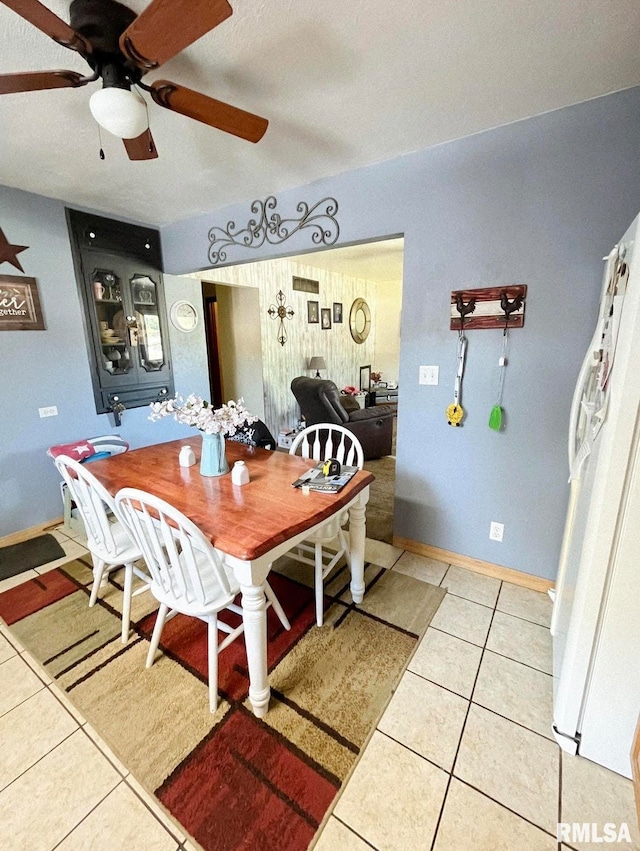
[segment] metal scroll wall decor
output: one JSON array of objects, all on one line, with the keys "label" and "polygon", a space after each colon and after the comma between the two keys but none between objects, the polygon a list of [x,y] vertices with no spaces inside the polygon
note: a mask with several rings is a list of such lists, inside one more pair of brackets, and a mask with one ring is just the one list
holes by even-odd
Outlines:
[{"label": "metal scroll wall decor", "polygon": [[279,319],[278,335],[277,340],[283,347],[287,341],[287,337],[284,319],[290,319],[294,316],[294,312],[292,308],[285,305],[286,298],[283,292],[279,291],[276,298],[277,304],[273,304],[269,307],[267,312],[272,319]]},{"label": "metal scroll wall decor", "polygon": [[338,203],[334,198],[328,197],[319,201],[311,207],[304,201],[299,202],[296,207],[299,217],[283,218],[276,210],[278,202],[274,196],[269,196],[265,201],[255,200],[250,208],[255,217],[250,219],[245,226],[239,229],[234,221],[228,221],[226,228],[216,227],[211,228],[208,235],[210,243],[208,257],[213,266],[227,261],[227,247],[234,246],[257,249],[265,244],[278,245],[302,230],[310,230],[312,244],[329,246],[335,244],[339,236],[340,230],[336,215],[338,211]]}]

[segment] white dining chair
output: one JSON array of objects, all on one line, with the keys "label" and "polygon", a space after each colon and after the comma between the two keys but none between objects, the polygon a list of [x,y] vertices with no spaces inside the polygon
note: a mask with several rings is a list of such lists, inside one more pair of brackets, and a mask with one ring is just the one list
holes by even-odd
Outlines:
[{"label": "white dining chair", "polygon": [[[129,637],[131,602],[133,596],[146,591],[151,580],[149,575],[134,564],[142,558],[142,552],[121,521],[117,519],[115,501],[101,483],[81,464],[65,455],[58,455],[54,460],[57,467],[79,512],[85,528],[87,539],[87,547],[92,556],[94,578],[89,603],[90,608],[95,605],[101,584],[111,571],[124,566],[125,573],[124,582],[121,640],[125,644]],[[133,577],[135,573],[145,584],[132,594]]]},{"label": "white dining chair", "polygon": [[[243,617],[243,609],[232,602],[240,592],[240,586],[231,568],[196,525],[172,505],[153,495],[137,489],[125,488],[116,493],[116,506],[143,553],[152,578],[150,588],[160,605],[147,656],[146,667],[152,666],[166,620],[180,613],[198,618],[206,622],[208,630],[208,669],[210,710],[214,713],[218,700],[218,654],[245,631],[243,622],[235,630],[218,618],[218,613],[227,608]],[[285,629],[290,630],[290,624],[277,598],[267,581],[263,584],[268,605],[273,607]],[[218,645],[218,629],[227,633],[227,637]]]},{"label": "white dining chair", "polygon": [[[316,622],[319,627],[324,623],[324,580],[344,555],[350,565],[350,550],[343,528],[348,519],[348,511],[333,515],[329,522],[288,553],[289,557],[295,560],[314,567],[314,575]],[[335,424],[318,424],[307,427],[297,435],[289,450],[289,455],[296,455],[319,462],[334,458],[342,465],[354,466],[361,470],[364,464],[364,454],[363,449],[357,437],[345,427]],[[329,544],[337,544],[335,555],[324,551]]]}]

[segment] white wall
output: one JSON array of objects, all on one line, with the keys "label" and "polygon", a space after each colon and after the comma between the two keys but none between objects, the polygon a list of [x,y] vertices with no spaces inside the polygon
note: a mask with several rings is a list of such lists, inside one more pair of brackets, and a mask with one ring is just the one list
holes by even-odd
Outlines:
[{"label": "white wall", "polygon": [[216,285],[216,296],[218,307],[218,335],[223,395],[224,400],[243,398],[246,406],[252,414],[264,420],[264,395],[262,361],[262,345],[259,313],[260,309],[260,295],[258,289],[251,287],[235,287]]},{"label": "white wall", "polygon": [[374,307],[375,323],[375,353],[372,368],[375,372],[382,372],[382,381],[389,382],[398,382],[400,357],[400,336],[402,289],[402,279],[377,283],[377,293]]}]

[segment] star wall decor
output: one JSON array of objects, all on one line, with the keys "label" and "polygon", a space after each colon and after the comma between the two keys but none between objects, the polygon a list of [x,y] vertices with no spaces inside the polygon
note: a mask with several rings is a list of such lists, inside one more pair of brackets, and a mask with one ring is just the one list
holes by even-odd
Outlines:
[{"label": "star wall decor", "polygon": [[29,246],[11,244],[7,239],[2,229],[0,227],[0,265],[5,262],[8,262],[23,273],[25,271],[17,258],[17,255],[28,248]]}]

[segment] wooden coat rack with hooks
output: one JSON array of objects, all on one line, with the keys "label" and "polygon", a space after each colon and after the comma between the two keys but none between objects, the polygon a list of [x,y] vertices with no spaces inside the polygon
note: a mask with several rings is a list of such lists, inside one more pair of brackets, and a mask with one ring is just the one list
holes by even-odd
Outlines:
[{"label": "wooden coat rack with hooks", "polygon": [[506,286],[459,290],[451,292],[450,330],[492,329],[519,328],[524,327],[524,320],[527,285],[510,285]]}]

